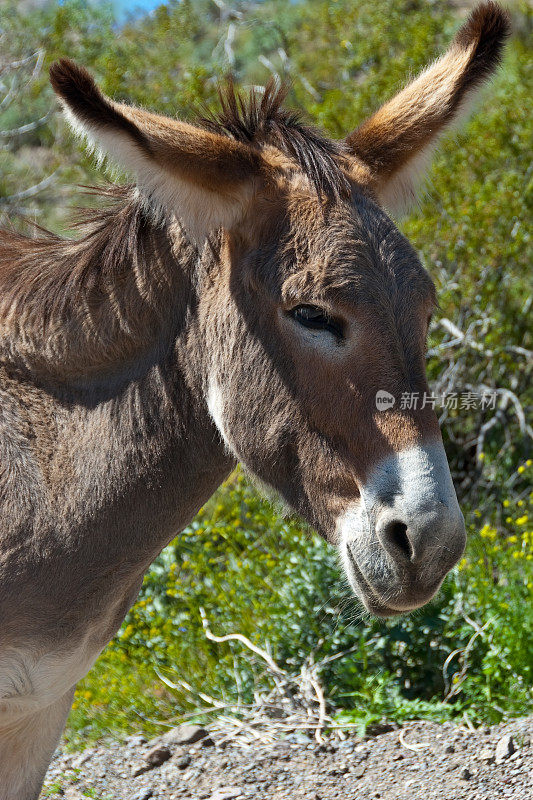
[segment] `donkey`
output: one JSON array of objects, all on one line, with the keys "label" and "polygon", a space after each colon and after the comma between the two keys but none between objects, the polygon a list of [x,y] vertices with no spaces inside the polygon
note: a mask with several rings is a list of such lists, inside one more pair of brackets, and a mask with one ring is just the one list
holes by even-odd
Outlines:
[{"label": "donkey", "polygon": [[439,138],[498,64],[509,25],[506,13],[489,1],[476,8],[443,56],[339,144],[325,138],[283,108],[284,90],[273,85],[247,98],[231,87],[222,97],[220,114],[193,125],[120,104],[104,96],[86,70],[66,58],[51,66],[51,82],[74,129],[136,178],[133,186],[107,190],[104,208],[92,213],[78,239],[63,239],[46,232],[32,238],[7,230],[0,233],[0,797],[4,800],[35,800],[71,705],[75,686],[114,634],[137,595],[146,569],[161,550],[187,523],[239,461],[340,550],[348,579],[368,611],[383,616],[407,612],[429,601],[464,550],[465,532],[434,411],[430,409],[376,408],[376,393],[426,392],[425,339],[435,300],[435,287],[412,249],[383,209],[397,210],[413,201],[416,174]]}]

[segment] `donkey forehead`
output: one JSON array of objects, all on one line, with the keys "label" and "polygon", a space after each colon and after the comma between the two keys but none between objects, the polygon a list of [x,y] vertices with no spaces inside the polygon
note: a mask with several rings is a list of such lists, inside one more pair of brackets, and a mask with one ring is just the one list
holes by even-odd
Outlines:
[{"label": "donkey forehead", "polygon": [[354,190],[352,197],[323,203],[315,196],[300,197],[290,203],[286,220],[286,228],[278,240],[274,257],[278,263],[277,273],[283,298],[288,301],[299,298],[303,293],[316,298],[329,296],[351,303],[405,302],[408,298],[419,306],[430,308],[435,304],[435,287],[414,249],[382,209],[370,199]]}]

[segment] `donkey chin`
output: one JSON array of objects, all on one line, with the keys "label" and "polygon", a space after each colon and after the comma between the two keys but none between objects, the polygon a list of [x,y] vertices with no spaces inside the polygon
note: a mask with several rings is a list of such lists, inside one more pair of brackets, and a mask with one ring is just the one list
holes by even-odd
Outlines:
[{"label": "donkey chin", "polygon": [[439,589],[446,575],[462,556],[466,542],[465,524],[458,503],[441,441],[422,445],[383,459],[362,487],[360,499],[349,506],[338,521],[338,539],[345,570],[352,587],[370,613],[384,617],[409,612],[427,603]]}]

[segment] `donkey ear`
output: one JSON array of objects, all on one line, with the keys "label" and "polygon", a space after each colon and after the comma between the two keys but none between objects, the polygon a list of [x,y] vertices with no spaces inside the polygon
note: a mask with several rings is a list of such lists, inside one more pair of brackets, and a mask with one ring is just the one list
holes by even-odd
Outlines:
[{"label": "donkey ear", "polygon": [[405,210],[414,202],[416,181],[428,166],[433,150],[442,134],[461,117],[468,103],[482,83],[490,77],[499,64],[504,43],[510,28],[509,15],[496,3],[484,2],[474,10],[465,24],[460,28],[447,52],[346,138],[347,144],[351,152],[370,169],[370,182],[380,202],[393,212]]},{"label": "donkey ear", "polygon": [[69,59],[62,59],[52,65],[50,72],[51,84],[61,101],[66,115],[75,131],[85,137],[100,154],[110,157],[118,166],[134,175],[139,186],[155,206],[175,213],[192,239],[200,244],[212,232],[222,227],[231,228],[239,222],[252,196],[255,181],[260,176],[263,164],[260,154],[247,145],[188,124],[114,102],[102,93],[89,73]]}]

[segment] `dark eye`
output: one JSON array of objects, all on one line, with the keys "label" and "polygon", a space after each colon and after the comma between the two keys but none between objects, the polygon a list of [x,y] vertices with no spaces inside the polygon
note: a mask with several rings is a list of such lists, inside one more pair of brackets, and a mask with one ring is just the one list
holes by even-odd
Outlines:
[{"label": "dark eye", "polygon": [[325,310],[313,305],[301,305],[292,309],[289,313],[295,321],[306,328],[316,330],[323,330],[332,333],[336,338],[340,340],[344,338],[344,327],[342,322],[331,317]]}]

